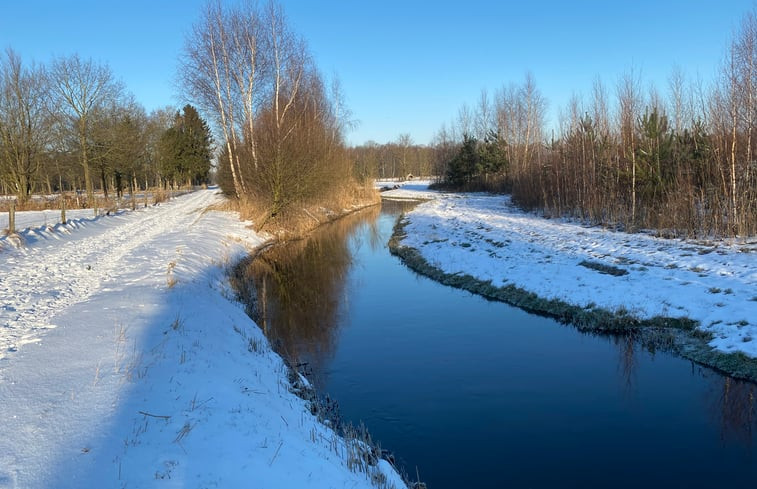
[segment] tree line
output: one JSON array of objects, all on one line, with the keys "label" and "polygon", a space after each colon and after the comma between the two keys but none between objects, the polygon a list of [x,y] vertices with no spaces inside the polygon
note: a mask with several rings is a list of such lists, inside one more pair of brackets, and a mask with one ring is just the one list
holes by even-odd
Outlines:
[{"label": "tree line", "polygon": [[351,122],[338,82],[327,83],[318,70],[305,42],[289,25],[282,7],[273,1],[260,6],[249,1],[233,5],[212,0],[203,7],[200,17],[185,40],[179,72],[186,97],[191,100],[208,116],[220,147],[218,175],[220,185],[226,193],[242,202],[254,215],[257,226],[262,228],[271,221],[297,214],[310,205],[326,200],[349,199],[355,183],[343,138],[345,130]]},{"label": "tree line", "polygon": [[[211,140],[207,125],[192,106],[185,106],[181,112],[169,107],[148,113],[115,77],[107,65],[84,59],[76,54],[57,58],[45,65],[26,65],[13,49],[8,48],[0,58],[0,186],[4,195],[14,195],[19,204],[24,205],[34,193],[76,192],[80,206],[92,205],[95,192],[102,192],[105,198],[150,187],[179,184],[208,182],[211,160]],[[80,192],[86,195],[86,200],[78,198]]]},{"label": "tree line", "polygon": [[689,81],[679,68],[671,73],[665,94],[653,86],[644,91],[640,75],[632,70],[621,77],[612,91],[597,77],[588,99],[576,95],[562,111],[557,129],[548,133],[545,125],[547,103],[529,74],[521,84],[510,84],[490,97],[484,90],[475,108],[462,107],[454,124],[440,128],[432,145],[443,185],[456,188],[510,191],[516,204],[557,216],[575,216],[589,221],[629,229],[654,229],[674,235],[701,236],[740,236],[757,234],[757,168],[754,133],[757,116],[757,18],[750,12],[744,19],[725,56],[717,79],[708,87],[699,80]]},{"label": "tree line", "polygon": [[356,177],[361,180],[368,179],[405,179],[408,175],[419,176],[428,176],[438,174],[434,166],[434,151],[431,147],[414,143],[409,134],[404,133],[399,135],[396,141],[380,144],[374,141],[369,141],[361,145],[350,148],[349,153],[353,166],[353,171]]}]

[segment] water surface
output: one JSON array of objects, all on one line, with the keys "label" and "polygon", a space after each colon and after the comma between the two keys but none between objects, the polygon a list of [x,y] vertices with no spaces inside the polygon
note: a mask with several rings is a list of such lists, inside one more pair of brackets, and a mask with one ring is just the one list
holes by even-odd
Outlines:
[{"label": "water surface", "polygon": [[757,458],[753,452],[755,437],[755,385],[740,382],[665,353],[645,351],[629,338],[590,335],[553,321],[440,284],[415,274],[389,253],[386,245],[397,217],[409,204],[385,202],[382,209],[373,208],[322,228],[309,239],[270,250],[249,264],[250,284],[267,299],[257,299],[265,328],[279,351],[310,370],[319,390],[338,401],[342,416],[353,423],[364,422],[376,440],[393,451],[399,463],[415,478],[416,471],[431,489],[467,487],[721,487],[736,483],[750,488],[757,480]]}]

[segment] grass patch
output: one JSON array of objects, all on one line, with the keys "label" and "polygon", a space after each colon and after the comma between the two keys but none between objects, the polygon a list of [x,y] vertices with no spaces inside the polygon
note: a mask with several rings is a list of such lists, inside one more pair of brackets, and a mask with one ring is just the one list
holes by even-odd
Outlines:
[{"label": "grass patch", "polygon": [[498,241],[493,240],[489,238],[485,238],[484,241],[498,248],[502,248],[506,246],[506,245],[504,242]]},{"label": "grass patch", "polygon": [[587,261],[585,260],[581,262],[580,261],[579,265],[599,272],[600,273],[615,276],[620,276],[627,275],[628,271],[624,269],[617,267],[605,264],[599,262]]},{"label": "grass patch", "polygon": [[723,291],[719,288],[715,287],[709,287],[707,291],[712,294],[717,294],[722,292]]},{"label": "grass patch", "polygon": [[170,325],[172,330],[177,331],[183,331],[184,327],[184,319],[177,313],[177,314],[175,318]]}]

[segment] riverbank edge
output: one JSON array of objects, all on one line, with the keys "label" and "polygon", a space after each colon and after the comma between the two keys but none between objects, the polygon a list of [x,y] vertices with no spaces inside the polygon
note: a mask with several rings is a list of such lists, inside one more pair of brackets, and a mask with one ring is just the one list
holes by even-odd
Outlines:
[{"label": "riverbank edge", "polygon": [[[285,353],[277,350],[269,340],[269,348],[281,358],[288,371],[287,378],[292,393],[310,404],[311,413],[323,424],[330,428],[347,444],[352,441],[358,441],[353,445],[362,451],[355,455],[369,465],[376,465],[381,458],[389,463],[408,488],[425,488],[425,483],[411,481],[407,473],[395,464],[392,452],[373,443],[371,435],[364,426],[343,425],[337,403],[326,394],[319,392],[307,378]],[[338,212],[330,210],[325,213],[325,219],[321,221],[315,220],[313,226],[295,233],[290,233],[286,230],[273,235],[238,259],[227,268],[226,278],[234,294],[234,299],[243,306],[245,313],[262,332],[268,338],[263,329],[255,318],[256,290],[248,285],[241,271],[246,265],[270,248],[305,239],[311,234],[322,227],[345,217],[381,204],[380,194],[377,199],[362,201]]]},{"label": "riverbank edge", "polygon": [[623,308],[613,311],[601,307],[585,308],[557,299],[548,299],[510,284],[500,288],[489,282],[465,273],[450,274],[430,264],[417,249],[401,244],[406,235],[405,228],[410,220],[404,213],[397,218],[388,246],[391,253],[401,259],[404,264],[417,273],[443,284],[471,292],[487,299],[506,303],[530,313],[552,318],[563,324],[570,325],[583,332],[612,335],[630,335],[651,351],[667,351],[699,364],[736,378],[757,383],[757,360],[742,353],[722,353],[708,345],[712,335],[698,329],[698,322],[688,318],[677,318],[658,316],[651,318],[638,318]]}]

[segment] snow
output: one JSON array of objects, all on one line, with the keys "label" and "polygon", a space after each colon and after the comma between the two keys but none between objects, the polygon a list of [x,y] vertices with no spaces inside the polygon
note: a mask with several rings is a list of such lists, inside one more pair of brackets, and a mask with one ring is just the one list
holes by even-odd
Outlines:
[{"label": "snow", "polygon": [[[430,264],[448,273],[466,273],[497,286],[511,284],[546,298],[554,298],[583,307],[594,305],[615,311],[624,308],[639,318],[664,317],[686,317],[698,321],[700,329],[713,332],[712,347],[725,352],[742,352],[753,357],[757,356],[757,239],[705,242],[665,239],[642,233],[628,234],[560,219],[547,219],[520,210],[513,205],[508,196],[435,193],[435,199],[420,205],[407,215],[406,237],[401,244],[417,249]],[[623,270],[628,274],[616,276],[578,265],[583,262],[597,263]],[[424,199],[430,195],[426,189],[421,194]],[[403,186],[404,197],[411,193]]]},{"label": "snow", "polygon": [[417,180],[395,181],[390,180],[382,181],[376,181],[375,185],[377,189],[388,188],[393,189],[382,192],[381,197],[398,200],[425,200],[437,198],[438,193],[428,190],[428,186],[433,182],[428,179],[419,179]]},{"label": "snow", "polygon": [[[16,212],[16,229],[25,231],[28,228],[46,228],[49,226],[54,226],[60,222],[61,214],[61,210],[44,210],[40,211],[32,211]],[[70,209],[65,211],[67,220],[73,220],[77,221],[84,220],[91,220],[95,217],[93,209]],[[0,213],[0,230],[4,230],[8,228],[9,216],[7,211]]]},{"label": "snow", "polygon": [[[27,227],[15,243],[12,236],[0,239],[0,441],[0,488],[135,487],[372,487],[371,475],[387,477],[387,487],[405,487],[392,467],[382,461],[365,473],[348,469],[350,445],[310,414],[310,404],[293,394],[282,359],[272,351],[264,335],[233,299],[226,277],[228,267],[267,238],[256,234],[236,214],[211,209],[224,200],[215,189],[196,192],[156,206],[94,218],[92,209],[65,225]],[[18,213],[18,222],[35,218]]]}]

